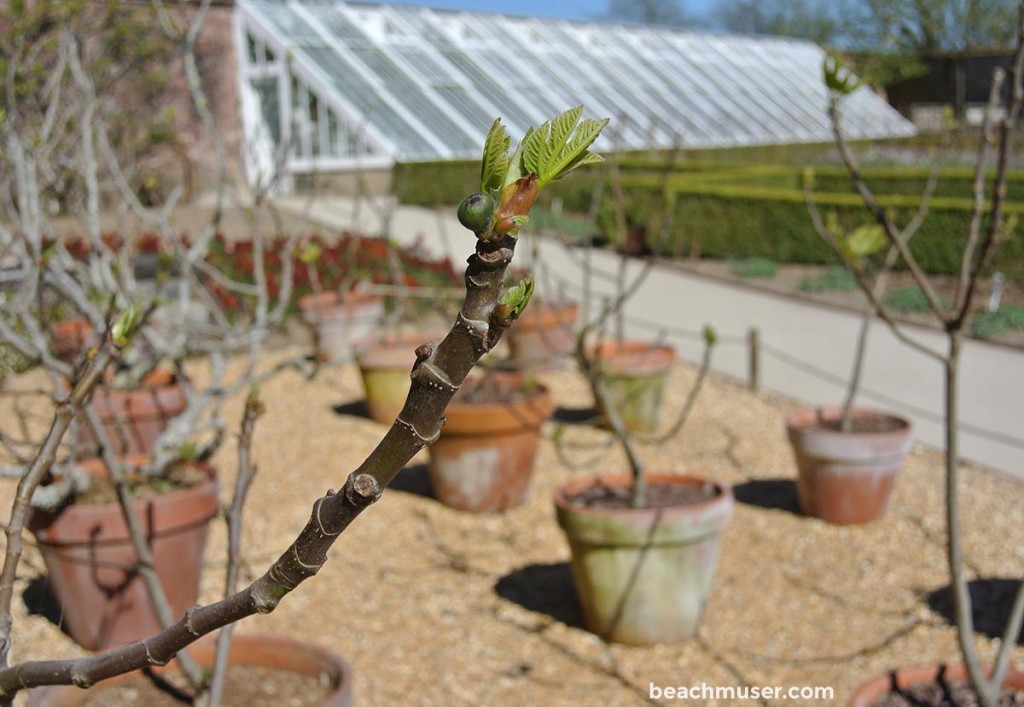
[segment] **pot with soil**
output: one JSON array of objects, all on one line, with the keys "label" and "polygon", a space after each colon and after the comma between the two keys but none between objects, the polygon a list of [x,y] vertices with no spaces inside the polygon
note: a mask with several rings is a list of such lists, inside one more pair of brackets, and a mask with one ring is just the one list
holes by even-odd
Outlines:
[{"label": "pot with soil", "polygon": [[636,341],[608,341],[592,349],[588,355],[595,367],[595,376],[601,380],[605,390],[605,396],[595,395],[597,413],[607,426],[607,416],[603,408],[602,400],[615,407],[626,432],[633,434],[653,434],[659,425],[665,387],[675,358],[675,350],[669,346]]},{"label": "pot with soil", "polygon": [[[276,707],[283,704],[298,707],[350,707],[353,703],[353,675],[350,665],[339,656],[315,644],[286,637],[266,634],[236,634],[232,638],[223,701],[224,707]],[[31,690],[28,699],[28,707],[77,707],[89,704],[117,705],[160,704],[159,700],[168,698],[167,689],[156,685],[155,680],[142,673],[130,673],[99,683],[86,691],[72,686],[50,686]],[[214,661],[215,639],[210,635],[186,649],[202,668],[210,668]],[[172,677],[173,665],[153,669],[154,674],[176,685],[181,684]]]},{"label": "pot with soil", "polygon": [[466,382],[446,408],[446,421],[439,439],[430,446],[429,474],[437,500],[453,508],[471,511],[502,511],[522,504],[526,498],[533,469],[541,425],[553,415],[551,391],[545,386],[530,382],[519,375],[491,373],[483,377]]},{"label": "pot with soil", "polygon": [[533,302],[523,312],[506,333],[512,363],[519,369],[546,368],[563,368],[569,365],[575,344],[574,328],[578,317],[579,306],[576,302],[559,303]]},{"label": "pot with soil", "polygon": [[687,641],[696,633],[710,592],[722,535],[731,518],[733,499],[730,488],[695,477],[647,472],[645,502],[641,508],[632,506],[634,476],[624,474],[577,480],[556,491],[555,499],[558,521],[570,543],[572,572],[588,629],[606,640],[633,645],[646,645]]},{"label": "pot with soil", "polygon": [[[848,707],[902,707],[906,705],[917,705],[921,707],[949,705],[977,705],[976,697],[968,679],[965,667],[961,664],[925,665],[899,669],[872,679],[860,685],[847,703]],[[1009,669],[1002,683],[1002,696],[1008,699],[999,703],[1009,705],[1024,704],[1024,673]]]},{"label": "pot with soil", "polygon": [[348,360],[371,341],[384,315],[384,306],[381,299],[372,295],[352,292],[342,295],[334,290],[301,296],[297,301],[303,320],[312,328],[318,344],[317,350],[326,361],[335,362]]},{"label": "pot with soil", "polygon": [[862,409],[852,410],[850,430],[841,430],[842,411],[838,408],[799,409],[787,416],[787,430],[798,468],[798,495],[802,511],[808,515],[839,525],[867,523],[884,515],[897,473],[912,444],[910,422],[898,416]]},{"label": "pot with soil", "polygon": [[[93,480],[88,491],[78,495],[58,510],[33,509],[29,523],[47,567],[49,582],[60,606],[65,628],[76,642],[88,650],[100,650],[136,640],[159,631],[159,625],[137,567],[138,561],[122,512],[108,480],[106,468],[98,458],[80,463]],[[207,464],[179,464],[159,479],[143,478],[129,470],[126,475],[132,478],[134,503],[155,561],[155,569],[163,584],[171,607],[179,617],[196,602],[209,524],[219,509],[219,486],[214,469]],[[139,458],[130,458],[127,462],[141,465]]]},{"label": "pot with soil", "polygon": [[[90,403],[97,412],[115,456],[150,455],[154,453],[157,439],[166,430],[172,419],[181,413],[188,403],[181,384],[174,373],[159,368],[148,373],[137,387],[117,388],[102,383],[95,389]],[[87,454],[95,454],[98,444],[87,424],[80,424],[78,428],[77,446]]]},{"label": "pot with soil", "polygon": [[357,356],[357,361],[364,387],[367,412],[370,418],[379,423],[390,425],[404,406],[411,384],[410,373],[416,358],[415,350],[419,345],[431,340],[431,336],[424,334],[404,334],[383,339]]}]

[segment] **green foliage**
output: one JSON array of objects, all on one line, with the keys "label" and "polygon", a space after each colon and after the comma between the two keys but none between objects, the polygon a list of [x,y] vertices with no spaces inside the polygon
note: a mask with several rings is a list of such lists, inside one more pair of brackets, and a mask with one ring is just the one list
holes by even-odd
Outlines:
[{"label": "green foliage", "polygon": [[731,272],[738,277],[752,279],[769,279],[775,277],[777,273],[775,264],[770,260],[760,257],[752,257],[739,260],[731,260],[729,264]]},{"label": "green foliage", "polygon": [[803,280],[797,285],[797,289],[803,292],[847,292],[855,290],[857,286],[855,277],[843,266],[833,266],[821,273]]},{"label": "green foliage", "polygon": [[503,318],[513,320],[518,318],[525,309],[533,295],[535,284],[534,280],[532,276],[528,276],[503,292],[499,300],[499,307],[503,308]]},{"label": "green foliage", "polygon": [[[881,303],[887,308],[897,312],[908,313],[926,313],[930,311],[930,306],[923,290],[916,286],[892,290],[881,297]],[[944,298],[940,298],[940,303],[948,307],[948,303]]]},{"label": "green foliage", "polygon": [[506,187],[529,173],[536,174],[541,188],[581,166],[603,161],[602,157],[588,150],[610,119],[582,119],[583,105],[570,109],[537,127],[528,130],[511,158],[501,186]]},{"label": "green foliage", "polygon": [[509,158],[510,138],[500,119],[496,119],[492,125],[486,138],[481,163],[481,191],[486,193],[500,190],[508,170]]},{"label": "green foliage", "polygon": [[[647,227],[651,247],[659,254],[730,259],[761,257],[780,263],[835,264],[836,256],[815,232],[809,220],[802,185],[804,164],[753,164],[716,161],[685,161],[673,166],[666,195],[663,158],[624,156],[618,164],[622,171],[627,221]],[[943,168],[927,219],[909,246],[927,273],[952,275],[959,271],[960,257],[970,222],[972,170],[968,168]],[[456,204],[479,180],[478,163],[430,163],[398,166],[396,181],[407,185],[403,192],[396,192],[405,204]],[[864,167],[863,174],[897,223],[904,224],[913,216],[929,174],[928,169],[901,167]],[[821,211],[835,211],[844,231],[852,231],[865,224],[863,205],[844,169],[828,165],[814,167],[815,199]],[[544,199],[561,198],[565,215],[583,215],[589,211],[596,179],[588,179],[586,166],[577,178],[555,182],[543,191]],[[1014,279],[1024,280],[1024,234],[1013,232],[996,253],[994,266]],[[606,188],[597,216],[597,234],[614,243],[616,231],[610,194]],[[1009,174],[1007,215],[1024,213],[1024,172]],[[672,229],[665,240],[657,239],[667,198],[674,198],[671,214]],[[580,237],[594,235],[591,228],[576,228]]]},{"label": "green foliage", "polygon": [[826,85],[830,91],[838,96],[844,96],[852,93],[863,84],[844,66],[841,59],[837,54],[828,53],[823,62],[823,74]]},{"label": "green foliage", "polygon": [[1007,305],[995,311],[985,311],[978,314],[972,322],[972,332],[978,337],[995,337],[1009,332],[1024,331],[1024,307],[1013,305]]},{"label": "green foliage", "polygon": [[861,225],[850,232],[841,240],[840,245],[845,258],[851,262],[855,263],[879,251],[888,243],[883,227],[877,224]]}]

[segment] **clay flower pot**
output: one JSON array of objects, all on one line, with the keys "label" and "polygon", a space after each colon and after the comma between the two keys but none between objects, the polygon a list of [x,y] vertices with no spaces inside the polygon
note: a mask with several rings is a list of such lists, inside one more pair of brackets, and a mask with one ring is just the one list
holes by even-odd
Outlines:
[{"label": "clay flower pot", "polygon": [[534,464],[541,425],[553,415],[552,397],[548,388],[538,384],[524,390],[519,376],[501,377],[492,375],[491,379],[501,380],[499,386],[518,390],[505,400],[495,399],[467,400],[465,394],[473,390],[473,383],[468,382],[444,412],[447,422],[442,429],[440,438],[430,446],[429,474],[437,500],[453,508],[471,511],[502,511],[522,504],[526,498]]},{"label": "clay flower pot", "polygon": [[[240,634],[236,632],[232,638],[228,661],[229,669],[247,666],[282,670],[316,677],[323,684],[327,685],[327,693],[321,703],[322,707],[350,707],[353,703],[353,674],[350,665],[339,656],[315,644],[286,637],[267,634]],[[114,689],[131,680],[140,679],[139,673],[129,673],[100,683],[88,690],[70,686],[50,686],[34,689],[28,694],[28,707],[76,707],[91,699],[97,704],[105,689]],[[211,668],[214,661],[215,633],[191,645],[187,650],[202,668]],[[158,674],[166,672],[167,667],[157,667],[152,670]],[[224,704],[230,707],[233,703],[226,692]],[[282,704],[288,695],[281,695]]]},{"label": "clay flower pot", "polygon": [[[589,355],[596,365],[598,373],[604,385],[608,403],[616,409],[627,432],[646,434],[654,433],[659,425],[664,391],[675,357],[675,349],[666,345],[656,345],[635,341],[616,342],[608,341],[590,351]],[[598,414],[603,418],[605,413],[600,404],[600,398],[595,394]]]},{"label": "clay flower pot", "polygon": [[[136,569],[137,559],[120,506],[116,502],[93,505],[73,502],[56,512],[34,509],[29,523],[47,567],[50,584],[61,607],[64,626],[73,639],[87,650],[100,650],[140,639],[160,629],[141,578]],[[212,467],[202,466],[207,479],[194,486],[134,501],[154,558],[156,571],[164,586],[170,604],[177,616],[196,603],[209,523],[219,508],[219,485]],[[106,470],[99,458],[80,463],[96,478],[106,476]]]},{"label": "clay flower pot", "polygon": [[[620,508],[583,504],[574,497],[592,487],[620,488],[632,486],[632,475],[624,474],[577,480],[559,489],[554,496],[558,521],[566,535],[571,549],[571,567],[587,628],[607,640],[636,646],[687,641],[696,633],[710,591],[719,553],[721,537],[731,518],[733,499],[730,488],[712,483],[713,496],[699,502],[662,508]],[[702,488],[711,482],[695,477],[658,473],[646,475],[649,490],[656,485],[675,485]]]},{"label": "clay flower pot", "polygon": [[[166,430],[172,419],[185,409],[187,401],[181,385],[174,374],[163,370],[153,370],[142,382],[141,387],[128,389],[113,389],[101,384],[95,388],[90,403],[98,414],[116,457],[153,454],[157,439]],[[77,444],[88,452],[96,453],[97,442],[87,424],[83,422],[78,425]]]},{"label": "clay flower pot", "polygon": [[802,511],[808,515],[839,525],[867,523],[884,515],[897,473],[912,444],[910,422],[897,416],[866,410],[853,410],[854,429],[848,433],[838,429],[842,411],[837,408],[799,410],[787,416],[787,428],[798,468],[798,496]]},{"label": "clay flower pot", "polygon": [[[951,664],[947,665],[926,665],[904,668],[876,677],[860,685],[855,691],[847,703],[848,707],[870,707],[890,693],[901,691],[913,685],[932,683],[938,686],[957,681],[968,680],[966,668],[961,664]],[[1002,688],[1024,692],[1024,673],[1012,670],[1007,671]]]},{"label": "clay flower pot", "polygon": [[74,362],[85,349],[96,341],[95,331],[91,323],[84,319],[72,319],[58,322],[51,326],[51,337],[54,354],[63,361]]},{"label": "clay flower pot", "polygon": [[302,296],[297,301],[303,320],[318,331],[320,352],[327,361],[335,362],[348,360],[371,341],[384,315],[384,306],[379,297],[357,293],[349,293],[342,297],[338,292],[330,291]]},{"label": "clay flower pot", "polygon": [[568,366],[575,344],[574,330],[578,315],[579,307],[578,303],[552,304],[537,302],[528,306],[507,332],[506,337],[509,345],[510,359],[520,369],[540,368],[562,368]]},{"label": "clay flower pot", "polygon": [[384,339],[357,355],[357,361],[364,386],[367,411],[370,418],[379,423],[390,425],[404,406],[411,385],[410,372],[416,359],[415,350],[421,344],[438,338],[423,334],[414,334],[410,333]]}]

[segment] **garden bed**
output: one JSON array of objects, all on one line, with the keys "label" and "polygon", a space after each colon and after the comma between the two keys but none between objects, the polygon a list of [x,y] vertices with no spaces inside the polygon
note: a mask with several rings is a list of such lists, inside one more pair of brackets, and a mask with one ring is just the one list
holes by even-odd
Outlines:
[{"label": "garden bed", "polygon": [[[625,460],[615,447],[604,448],[607,434],[566,424],[561,450],[579,469],[564,464],[552,440],[559,419],[578,419],[590,400],[587,385],[574,371],[542,375],[560,409],[545,427],[528,502],[506,514],[471,514],[448,509],[428,496],[424,452],[339,541],[322,571],[285,599],[275,613],[243,621],[238,630],[302,636],[339,653],[353,663],[357,704],[642,704],[654,686],[830,686],[841,704],[859,682],[895,666],[956,658],[956,638],[941,597],[946,582],[940,454],[918,448],[908,458],[886,518],[865,527],[834,527],[796,513],[795,471],[782,420],[792,403],[714,378],[700,398],[684,437],[640,452],[652,469],[693,473],[733,485],[737,502],[699,638],[684,645],[637,648],[605,644],[583,629],[567,565],[568,548],[555,522],[552,490],[574,477],[625,469]],[[307,521],[312,501],[328,488],[336,488],[379,440],[385,428],[361,415],[362,388],[354,365],[327,370],[313,383],[289,372],[265,383],[260,394],[269,408],[255,430],[254,459],[260,468],[246,513],[244,581],[263,571]],[[1024,558],[1015,539],[1024,523],[1022,483],[973,467],[964,476],[963,523],[968,563],[978,590],[991,598],[979,608],[990,616],[1008,608],[1009,594],[992,589],[1024,575]],[[28,547],[16,586],[14,656],[18,660],[76,655],[81,651],[42,612],[46,578],[36,549]],[[201,601],[215,600],[223,584],[224,533],[213,525]],[[680,365],[673,372],[666,403],[671,413],[679,409],[694,372]],[[225,495],[232,486],[237,453],[232,440],[217,453]],[[38,372],[10,382],[19,390],[43,386]],[[16,482],[0,481],[0,503],[9,504]],[[240,418],[241,398],[227,411],[227,421]],[[0,414],[10,415],[13,398],[1,396]],[[992,641],[980,640],[982,656],[991,656]],[[1024,647],[1011,658],[1024,663]]]}]

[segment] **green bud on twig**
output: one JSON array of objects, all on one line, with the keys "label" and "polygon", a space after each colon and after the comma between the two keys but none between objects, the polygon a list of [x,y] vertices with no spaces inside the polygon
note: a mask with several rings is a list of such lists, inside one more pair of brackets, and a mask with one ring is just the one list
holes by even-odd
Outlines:
[{"label": "green bud on twig", "polygon": [[141,309],[136,305],[130,305],[118,318],[111,329],[111,333],[113,340],[117,345],[122,346],[126,345],[134,330],[141,316]]},{"label": "green bud on twig", "polygon": [[486,230],[492,218],[495,206],[493,197],[485,193],[476,193],[464,199],[458,208],[457,215],[459,222],[465,227],[475,233],[480,233]]},{"label": "green bud on twig", "polygon": [[706,346],[711,347],[717,343],[717,332],[710,324],[706,324],[703,329],[703,335]]},{"label": "green bud on twig", "polygon": [[504,320],[516,320],[525,309],[532,296],[534,289],[534,280],[532,276],[528,276],[504,292],[499,300],[499,312]]}]

